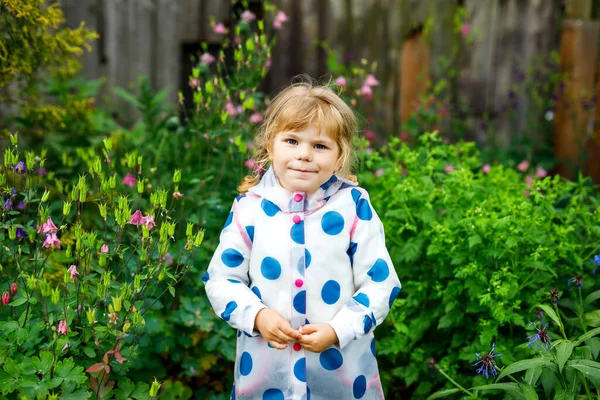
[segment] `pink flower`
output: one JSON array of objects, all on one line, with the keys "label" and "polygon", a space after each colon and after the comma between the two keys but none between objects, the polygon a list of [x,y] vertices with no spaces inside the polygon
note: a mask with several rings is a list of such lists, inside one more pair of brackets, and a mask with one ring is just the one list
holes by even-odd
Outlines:
[{"label": "pink flower", "polygon": [[384,174],[385,170],[381,168],[376,170],[374,175],[377,177],[379,177]]},{"label": "pink flower", "polygon": [[241,20],[248,21],[252,21],[256,19],[256,15],[250,11],[249,10],[245,10],[240,16]]},{"label": "pink flower", "polygon": [[546,170],[540,167],[539,167],[537,168],[536,169],[536,177],[540,179],[541,179],[545,178],[548,174]]},{"label": "pink flower", "polygon": [[60,249],[60,241],[55,233],[51,232],[53,233],[48,233],[42,246],[46,248],[56,247],[56,248]]},{"label": "pink flower", "polygon": [[59,323],[58,330],[58,334],[68,334],[68,328],[67,324],[65,320],[61,320]]},{"label": "pink flower", "polygon": [[533,177],[531,175],[527,175],[526,178],[526,186],[529,187],[532,185],[533,181]]},{"label": "pink flower", "polygon": [[168,267],[169,266],[173,263],[173,258],[170,253],[167,252],[161,259],[161,261],[165,263]]},{"label": "pink flower", "polygon": [[277,14],[273,23],[273,27],[277,30],[281,28],[283,24],[283,23],[287,22],[288,18],[284,11],[279,11]]},{"label": "pink flower", "polygon": [[448,113],[445,107],[442,107],[439,111],[439,115],[442,116],[442,117],[447,115]]},{"label": "pink flower", "polygon": [[257,167],[257,165],[254,159],[248,159],[250,160],[246,160],[244,164],[245,166],[253,170],[255,170]]},{"label": "pink flower", "polygon": [[75,280],[77,275],[79,275],[79,273],[77,270],[76,265],[71,265],[68,270],[68,273],[69,271],[71,281],[73,281]]},{"label": "pink flower", "polygon": [[344,88],[346,88],[347,84],[347,82],[344,76],[339,76],[335,81],[336,84]]},{"label": "pink flower", "polygon": [[230,116],[235,116],[242,112],[241,106],[239,107],[234,106],[232,102],[228,101],[227,101],[225,105],[225,110],[227,111]]},{"label": "pink flower", "polygon": [[517,169],[522,172],[524,172],[528,170],[529,168],[529,163],[527,160],[523,160],[518,164]]},{"label": "pink flower", "polygon": [[530,191],[528,190],[526,190],[522,193],[526,196],[530,196]]},{"label": "pink flower", "polygon": [[142,224],[147,226],[150,231],[156,224],[152,215],[147,215],[149,216],[142,217],[142,221],[141,222]]},{"label": "pink flower", "polygon": [[204,52],[200,57],[200,62],[204,64],[209,65],[213,63],[216,60],[214,56],[207,52]]},{"label": "pink flower", "polygon": [[217,34],[227,34],[228,32],[227,28],[225,27],[223,23],[220,22],[216,24],[213,29],[213,32]]},{"label": "pink flower", "polygon": [[367,140],[371,141],[374,137],[374,132],[370,130],[368,130],[364,132],[364,136]]},{"label": "pink flower", "polygon": [[63,347],[61,351],[63,352],[70,347],[70,345],[68,341]]},{"label": "pink flower", "polygon": [[2,301],[3,305],[7,305],[10,301],[10,297],[11,297],[9,292],[7,291],[5,291],[2,295]]},{"label": "pink flower", "polygon": [[360,90],[360,94],[366,99],[364,100],[371,100],[373,96],[373,92],[372,91],[371,86],[364,84],[363,85]]},{"label": "pink flower", "polygon": [[130,187],[134,187],[136,184],[136,180],[131,173],[127,173],[122,182],[123,184],[128,186]]},{"label": "pink flower", "polygon": [[409,133],[405,131],[403,131],[400,136],[401,140],[406,141],[408,141],[409,137]]},{"label": "pink flower", "polygon": [[187,140],[184,144],[184,148],[187,149],[191,148],[190,147],[190,142],[188,141]]},{"label": "pink flower", "polygon": [[481,171],[485,174],[489,174],[490,170],[491,169],[489,164],[484,164],[486,165],[482,166]]},{"label": "pink flower", "polygon": [[229,138],[228,140],[230,144],[234,144],[235,142],[233,138]]},{"label": "pink flower", "polygon": [[185,195],[183,194],[178,191],[173,193],[173,197],[178,200],[179,199]]},{"label": "pink flower", "polygon": [[370,154],[368,155],[372,154],[372,149],[371,147],[367,147],[365,150],[367,154]]},{"label": "pink flower", "polygon": [[10,291],[13,296],[18,292],[18,286],[16,282],[13,282],[10,287]]},{"label": "pink flower", "polygon": [[38,233],[43,233],[56,232],[59,230],[58,229],[54,224],[51,218],[49,216],[48,220],[38,227]]},{"label": "pink flower", "polygon": [[263,119],[263,116],[259,113],[253,113],[249,118],[249,122],[256,124],[260,123]]},{"label": "pink flower", "polygon": [[446,164],[444,168],[445,173],[450,173],[454,171],[455,171],[455,167],[450,164]]},{"label": "pink flower", "polygon": [[136,210],[129,220],[129,223],[134,225],[138,226],[141,224],[143,224],[142,220],[144,216],[140,210]]},{"label": "pink flower", "polygon": [[368,74],[365,80],[363,85],[366,85],[370,87],[376,86],[380,84],[380,83],[375,77],[373,74]]},{"label": "pink flower", "polygon": [[[209,138],[209,134],[207,133],[205,133],[204,132],[203,137],[208,140]],[[226,107],[227,109],[227,106]]]},{"label": "pink flower", "polygon": [[465,37],[470,34],[471,28],[470,24],[463,24],[461,27],[461,33],[463,37]]},{"label": "pink flower", "polygon": [[100,252],[101,253],[105,254],[109,252],[109,248],[108,248],[107,244],[103,244],[101,247]]},{"label": "pink flower", "polygon": [[195,89],[200,86],[200,80],[198,78],[194,78],[190,80],[189,85],[192,89]]},{"label": "pink flower", "polygon": [[271,66],[271,59],[267,59],[265,62],[264,67],[265,69],[269,69]]},{"label": "pink flower", "polygon": [[246,144],[247,149],[250,150],[254,148],[254,143],[252,141],[248,141]]}]

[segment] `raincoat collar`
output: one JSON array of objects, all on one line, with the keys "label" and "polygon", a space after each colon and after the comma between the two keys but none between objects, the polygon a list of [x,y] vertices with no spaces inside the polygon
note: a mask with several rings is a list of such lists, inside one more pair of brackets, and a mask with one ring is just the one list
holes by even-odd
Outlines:
[{"label": "raincoat collar", "polygon": [[304,201],[304,211],[313,211],[325,205],[329,198],[338,191],[345,188],[358,186],[356,183],[346,180],[334,175],[317,190],[313,193],[308,195],[303,192],[292,192],[282,187],[272,167],[269,167],[262,177],[258,184],[249,189],[249,192],[268,200],[276,205],[284,212],[290,212],[297,210],[296,204],[299,199]]}]

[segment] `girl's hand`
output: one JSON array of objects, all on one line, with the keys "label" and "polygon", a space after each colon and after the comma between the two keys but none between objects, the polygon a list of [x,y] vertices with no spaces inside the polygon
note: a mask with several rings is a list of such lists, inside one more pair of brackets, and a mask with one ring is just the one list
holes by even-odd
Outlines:
[{"label": "girl's hand", "polygon": [[303,336],[296,330],[292,329],[290,323],[282,315],[275,311],[265,308],[257,313],[255,320],[255,329],[258,330],[264,339],[275,348],[282,350],[288,347],[288,343],[301,338]]},{"label": "girl's hand", "polygon": [[310,324],[302,326],[299,330],[302,335],[298,342],[304,349],[317,353],[320,353],[338,342],[338,337],[334,330],[329,324],[324,323],[322,324]]}]

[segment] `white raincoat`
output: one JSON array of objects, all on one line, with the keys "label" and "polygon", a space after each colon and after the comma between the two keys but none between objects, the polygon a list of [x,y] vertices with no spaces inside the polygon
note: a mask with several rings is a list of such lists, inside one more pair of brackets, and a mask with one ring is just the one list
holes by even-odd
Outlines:
[{"label": "white raincoat", "polygon": [[[212,259],[205,277],[207,295],[216,313],[238,331],[234,386],[231,398],[268,400],[383,399],[376,356],[373,329],[383,321],[400,290],[400,283],[385,246],[383,225],[370,204],[367,191],[334,176],[312,195],[289,191],[281,187],[271,167],[249,192],[236,198],[220,237],[220,243]],[[319,354],[305,350],[295,343],[284,350],[273,349],[253,328],[257,312],[264,307],[277,311],[290,321],[293,330],[307,323],[329,323],[336,332],[340,342]]]}]

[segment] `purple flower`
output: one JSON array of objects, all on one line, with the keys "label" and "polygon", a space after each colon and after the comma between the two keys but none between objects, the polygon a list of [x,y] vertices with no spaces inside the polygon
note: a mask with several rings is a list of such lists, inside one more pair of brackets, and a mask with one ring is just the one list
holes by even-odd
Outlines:
[{"label": "purple flower", "polygon": [[240,16],[240,19],[246,21],[252,21],[256,19],[256,15],[250,11],[249,10],[245,10]]},{"label": "purple flower", "polygon": [[551,342],[548,336],[547,329],[550,323],[546,323],[543,327],[538,328],[537,323],[530,322],[530,325],[536,329],[536,333],[532,335],[527,338],[529,341],[527,345],[532,346],[537,348],[545,346],[547,352],[551,343]]},{"label": "purple flower", "polygon": [[5,201],[4,206],[4,208],[7,210],[12,210],[13,208],[13,203],[11,199],[9,198]]},{"label": "purple flower", "polygon": [[578,275],[574,277],[569,279],[568,281],[568,285],[574,284],[576,288],[583,288],[584,286],[583,284],[584,278],[582,275]]},{"label": "purple flower", "polygon": [[14,171],[19,174],[23,174],[27,172],[27,169],[24,162],[23,161],[19,161],[14,168]]},{"label": "purple flower", "polygon": [[37,172],[39,174],[37,175],[43,176],[47,174],[47,172],[45,168],[39,168]]},{"label": "purple flower", "polygon": [[476,355],[479,360],[477,363],[473,364],[473,366],[479,366],[475,373],[480,373],[486,377],[486,379],[489,378],[489,374],[490,372],[495,379],[498,373],[496,365],[494,358],[503,356],[500,354],[495,354],[495,342],[492,347],[490,352],[482,356],[480,353],[476,353]]},{"label": "purple flower", "polygon": [[560,299],[560,294],[556,288],[552,288],[549,292],[549,295],[548,295],[550,302],[554,305],[556,305]]},{"label": "purple flower", "polygon": [[27,235],[24,229],[20,228],[17,228],[16,231],[16,237],[19,238],[23,238],[27,237]]}]

